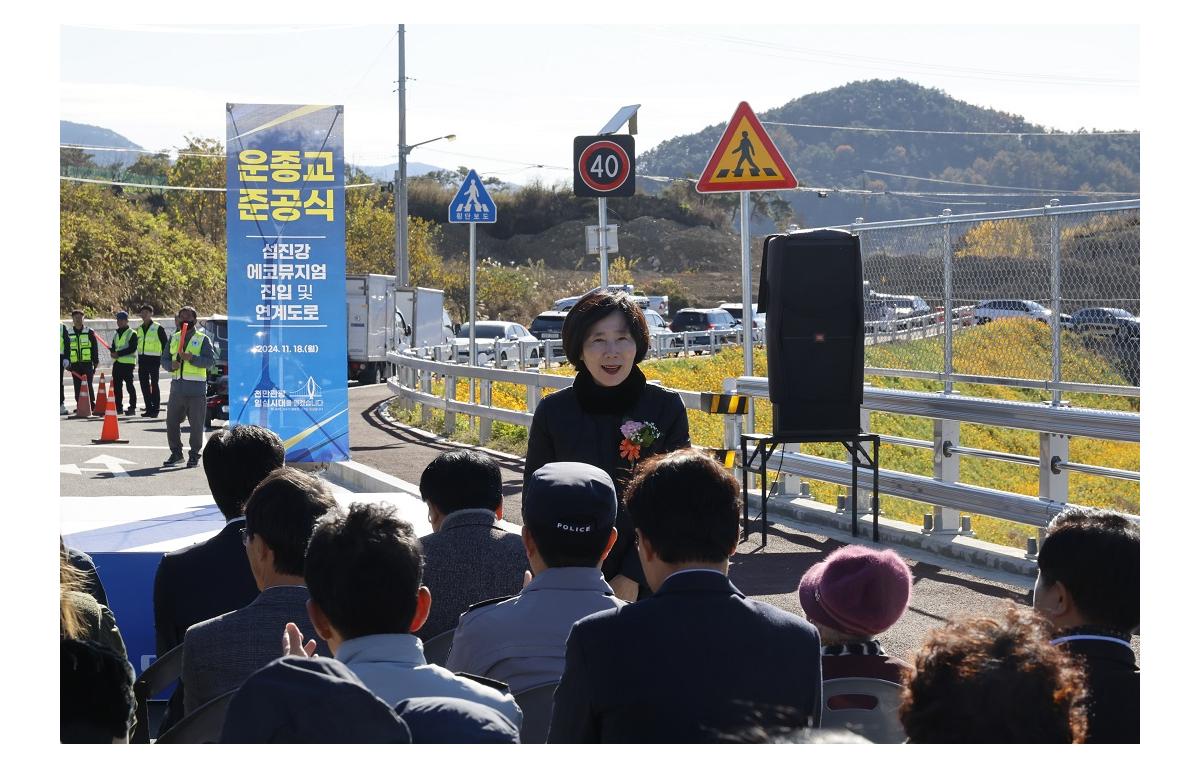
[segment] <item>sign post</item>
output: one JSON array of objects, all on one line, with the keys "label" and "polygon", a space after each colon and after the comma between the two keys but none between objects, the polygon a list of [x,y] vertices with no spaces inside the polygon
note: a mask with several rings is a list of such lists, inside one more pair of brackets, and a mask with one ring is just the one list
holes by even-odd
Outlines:
[{"label": "sign post", "polygon": [[608,288],[608,254],[607,197],[631,197],[636,189],[634,139],[633,135],[613,135],[579,136],[574,138],[574,192],[577,197],[598,197],[598,207],[600,278],[601,288]]},{"label": "sign post", "polygon": [[[469,227],[469,299],[468,320],[469,326],[468,365],[477,365],[476,352],[475,318],[476,310],[476,223],[495,223],[497,219],[496,207],[481,179],[474,169],[470,169],[459,190],[449,205],[448,216],[449,223],[467,223]],[[471,378],[472,385],[471,399],[474,403],[474,378]]]},{"label": "sign post", "polygon": [[[748,104],[740,102],[697,182],[696,191],[703,193],[740,192],[742,304],[742,321],[744,376],[753,375],[753,340],[754,310],[752,296],[750,245],[751,191],[781,190],[796,188],[797,180]],[[754,410],[751,399],[747,420],[748,429],[754,430]]]},{"label": "sign post", "polygon": [[350,459],[346,363],[345,242],[343,136],[344,113],[341,105],[228,104],[226,151],[227,301],[229,320],[229,403],[231,423],[262,425],[279,434],[288,463],[330,462]]}]

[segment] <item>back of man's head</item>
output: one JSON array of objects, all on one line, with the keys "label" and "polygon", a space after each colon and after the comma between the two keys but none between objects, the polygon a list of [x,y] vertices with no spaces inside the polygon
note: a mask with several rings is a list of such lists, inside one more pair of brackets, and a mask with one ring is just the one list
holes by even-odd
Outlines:
[{"label": "back of man's head", "polygon": [[243,506],[255,488],[268,474],[284,465],[284,448],[278,436],[268,429],[253,425],[235,425],[211,433],[203,450],[202,459],[206,477],[215,502],[227,520],[241,515]]},{"label": "back of man's head", "polygon": [[478,508],[494,510],[502,504],[502,486],[499,466],[493,459],[484,453],[467,449],[458,449],[443,453],[432,461],[422,472],[419,485],[422,500],[434,504],[442,515],[447,515],[460,510]]},{"label": "back of man's head", "polygon": [[662,561],[669,564],[692,562],[718,563],[726,560],[737,543],[741,502],[739,485],[720,463],[694,449],[686,448],[652,458],[639,466],[625,491],[624,500],[635,526],[652,545]]},{"label": "back of man's head", "polygon": [[271,472],[254,490],[244,506],[247,536],[260,536],[274,555],[274,568],[277,573],[303,577],[305,552],[318,518],[339,508],[328,485],[315,476],[292,467],[282,467]]},{"label": "back of man's head", "polygon": [[615,488],[609,475],[598,467],[574,462],[554,462],[544,465],[532,474],[522,496],[523,522],[547,567],[596,567],[603,558],[615,523],[617,507]]},{"label": "back of man's head", "polygon": [[417,609],[417,593],[422,583],[423,557],[420,543],[411,524],[399,517],[394,507],[385,503],[367,504],[353,503],[347,513],[333,512],[321,518],[313,534],[305,557],[304,576],[311,598],[344,640],[368,635],[408,633]]},{"label": "back of man's head", "polygon": [[1113,511],[1070,507],[1052,520],[1038,555],[1039,578],[1045,588],[1061,583],[1071,597],[1077,610],[1088,623],[1131,633],[1140,623],[1140,530],[1136,523]]},{"label": "back of man's head", "polygon": [[127,663],[111,649],[93,641],[62,638],[60,642],[61,667],[60,672],[60,739],[61,743],[108,743],[127,741],[134,722],[135,702],[132,671]]}]

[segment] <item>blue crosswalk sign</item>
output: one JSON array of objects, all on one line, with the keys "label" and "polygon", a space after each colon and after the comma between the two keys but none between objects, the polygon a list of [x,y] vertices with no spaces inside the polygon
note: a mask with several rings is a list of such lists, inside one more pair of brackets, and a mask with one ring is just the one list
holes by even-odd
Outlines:
[{"label": "blue crosswalk sign", "polygon": [[495,223],[497,219],[496,206],[475,170],[470,169],[461,187],[449,205],[449,223]]}]

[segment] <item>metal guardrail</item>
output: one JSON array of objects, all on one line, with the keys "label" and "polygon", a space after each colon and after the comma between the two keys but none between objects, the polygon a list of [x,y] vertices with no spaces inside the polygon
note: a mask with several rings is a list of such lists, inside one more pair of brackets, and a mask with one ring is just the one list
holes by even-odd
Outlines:
[{"label": "metal guardrail", "polygon": [[[924,417],[935,421],[935,440],[929,441],[883,435],[883,443],[928,449],[934,454],[932,477],[884,469],[880,473],[880,491],[884,494],[932,505],[936,510],[929,533],[957,532],[961,511],[1043,528],[1066,505],[1068,472],[1073,471],[1138,482],[1141,473],[1069,462],[1067,435],[1139,443],[1141,415],[1052,405],[977,398],[951,394],[893,390],[867,386],[864,390],[863,410]],[[480,418],[481,437],[494,420],[528,427],[543,390],[569,386],[573,378],[539,371],[508,370],[489,366],[471,366],[429,359],[430,350],[388,354],[401,373],[387,381],[392,392],[412,403]],[[939,461],[937,457],[967,456],[1039,466],[1043,493],[1036,497],[958,483],[956,461]],[[982,450],[958,445],[958,424],[963,421],[1040,432],[1042,439],[1039,457]],[[778,454],[781,473],[846,486],[851,482],[849,463],[784,450]],[[490,406],[490,383],[507,382],[527,387],[526,411],[518,411]],[[726,392],[761,397],[767,396],[767,379],[760,377],[741,377],[727,382]],[[456,400],[456,382],[464,377],[481,383],[481,404]],[[726,416],[725,449],[736,448],[741,427],[741,416]],[[701,392],[677,390],[688,410],[701,410]],[[431,392],[432,375],[446,377],[442,395]],[[860,482],[865,489],[870,483],[868,473],[861,473]]]}]

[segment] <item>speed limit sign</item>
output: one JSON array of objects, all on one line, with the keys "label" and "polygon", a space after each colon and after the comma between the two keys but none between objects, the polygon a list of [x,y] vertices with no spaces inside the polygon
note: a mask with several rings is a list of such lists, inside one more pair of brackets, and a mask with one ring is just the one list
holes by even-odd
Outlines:
[{"label": "speed limit sign", "polygon": [[580,197],[632,197],[635,191],[634,136],[626,134],[613,134],[598,136],[580,136],[574,138],[574,194]]}]

